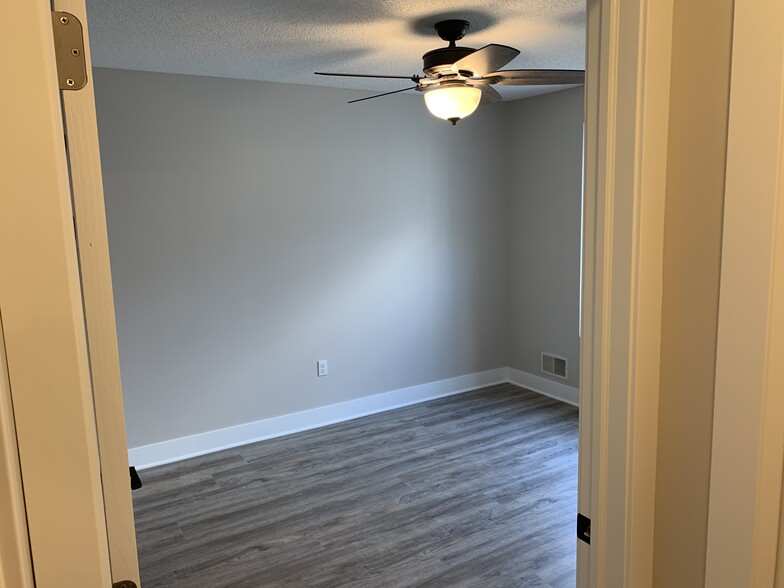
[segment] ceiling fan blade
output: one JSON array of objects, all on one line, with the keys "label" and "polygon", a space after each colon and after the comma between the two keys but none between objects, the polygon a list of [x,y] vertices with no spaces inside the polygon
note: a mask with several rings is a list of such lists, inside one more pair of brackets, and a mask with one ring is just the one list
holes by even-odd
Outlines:
[{"label": "ceiling fan blade", "polygon": [[479,88],[482,92],[480,104],[484,104],[493,102],[497,102],[502,100],[502,96],[493,88],[489,84],[485,83],[478,83],[474,84],[468,84],[468,85]]},{"label": "ceiling fan blade", "polygon": [[521,53],[520,51],[511,47],[496,44],[492,44],[481,48],[457,61],[451,67],[452,71],[456,73],[463,71],[471,72],[475,75],[482,76],[494,71],[510,62]]},{"label": "ceiling fan blade", "polygon": [[314,75],[330,76],[349,77],[372,78],[399,79],[404,79],[417,82],[423,77],[418,75],[408,76],[379,75],[373,74],[358,74],[340,73],[318,72],[314,72]]},{"label": "ceiling fan blade", "polygon": [[498,71],[485,75],[484,78],[488,83],[502,85],[560,85],[583,84],[585,80],[585,70],[539,70],[512,70]]},{"label": "ceiling fan blade", "polygon": [[375,98],[381,97],[406,91],[411,90],[417,88],[417,86],[413,86],[411,87],[405,88],[393,91],[375,95],[359,99],[349,101],[348,104],[350,104]]}]

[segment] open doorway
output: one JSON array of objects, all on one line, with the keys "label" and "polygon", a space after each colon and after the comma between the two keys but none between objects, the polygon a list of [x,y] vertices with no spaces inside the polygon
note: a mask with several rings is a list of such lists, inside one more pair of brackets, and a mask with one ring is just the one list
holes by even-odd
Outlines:
[{"label": "open doorway", "polygon": [[[100,70],[95,73],[99,126],[102,136],[104,179],[110,240],[113,250],[114,283],[121,357],[127,345],[139,355],[130,352],[128,361],[123,359],[126,394],[136,385],[143,394],[126,400],[126,414],[130,418],[129,425],[132,464],[143,467],[238,443],[230,438],[221,445],[213,442],[215,425],[203,435],[188,437],[188,428],[173,434],[173,428],[191,426],[192,419],[205,418],[203,406],[215,403],[210,415],[218,419],[220,410],[239,410],[241,401],[231,395],[238,391],[237,375],[225,367],[226,358],[232,358],[233,365],[240,366],[245,361],[237,358],[265,340],[271,346],[254,360],[253,369],[274,377],[275,362],[288,361],[275,346],[290,345],[296,355],[282,380],[270,390],[290,390],[313,385],[320,386],[322,397],[314,402],[328,402],[335,411],[335,401],[341,401],[340,410],[355,410],[345,416],[355,416],[357,404],[365,401],[336,397],[330,403],[328,393],[342,394],[347,388],[346,360],[329,352],[321,354],[330,359],[327,377],[317,378],[314,362],[307,361],[304,375],[294,362],[303,359],[297,350],[304,340],[295,336],[290,344],[286,341],[291,327],[317,330],[312,338],[321,337],[327,342],[337,337],[341,322],[345,331],[368,337],[383,332],[388,353],[398,358],[396,363],[409,368],[393,373],[380,372],[386,377],[412,376],[413,370],[436,370],[444,354],[437,341],[446,332],[456,340],[456,370],[477,361],[494,361],[492,354],[504,353],[504,334],[513,322],[516,334],[539,325],[544,336],[549,334],[548,345],[532,342],[531,349],[516,350],[515,356],[531,356],[532,367],[517,364],[492,368],[493,364],[477,365],[475,375],[460,375],[439,384],[440,389],[419,384],[419,390],[396,391],[410,386],[391,384],[386,403],[391,406],[407,393],[424,400],[428,397],[508,380],[572,402],[578,397],[566,378],[545,375],[541,363],[543,350],[559,358],[570,356],[561,375],[577,381],[577,337],[579,254],[580,169],[582,114],[582,92],[579,88],[504,105],[475,119],[483,128],[465,126],[473,141],[514,145],[508,152],[520,164],[513,194],[504,191],[506,180],[490,166],[498,166],[498,159],[490,154],[484,159],[465,153],[465,167],[471,161],[474,170],[490,169],[476,175],[476,186],[462,179],[462,187],[452,186],[440,193],[405,192],[405,178],[390,178],[386,186],[373,185],[377,195],[358,193],[353,197],[345,186],[344,193],[336,193],[327,175],[325,161],[307,155],[308,149],[321,150],[322,131],[308,123],[281,139],[277,133],[264,133],[263,114],[254,100],[247,100],[244,107],[231,99],[231,81]],[[323,219],[317,211],[301,202],[275,203],[281,192],[264,195],[263,190],[250,190],[239,197],[220,187],[223,163],[218,163],[220,151],[210,156],[212,162],[200,159],[198,165],[212,180],[195,171],[187,172],[183,181],[167,172],[171,143],[164,138],[182,136],[183,131],[192,135],[188,144],[199,146],[186,157],[184,147],[175,149],[176,166],[190,166],[189,157],[200,157],[199,150],[210,149],[205,143],[211,138],[232,163],[227,172],[235,179],[254,157],[289,158],[292,151],[297,150],[302,160],[312,161],[326,171],[312,176],[303,170],[297,178],[285,173],[278,179],[296,199],[303,181],[316,181],[322,186],[317,204],[325,210],[337,208],[344,211],[337,219]],[[207,499],[213,491],[211,477],[189,472],[184,464],[149,473],[141,472],[146,487],[135,494],[143,516],[139,528],[147,533],[143,540],[142,571],[144,580],[145,557],[155,560],[174,550],[182,539],[180,524],[189,530],[188,521],[181,518],[178,523],[157,516],[155,506],[193,493],[194,504]],[[253,324],[253,313],[260,317],[264,314],[255,307],[268,290],[280,290],[281,294],[290,297],[297,292],[313,306],[324,300],[332,306],[325,325],[317,314],[309,319],[287,311],[278,313],[279,323]],[[269,262],[279,263],[279,272],[290,272],[289,261],[301,268],[315,252],[308,246],[302,246],[301,254],[280,255],[290,234],[299,231],[301,235],[317,233],[321,250],[337,247],[344,248],[324,257],[332,260],[332,272],[314,275],[315,267],[297,276],[274,276]],[[554,487],[551,495],[541,488],[538,500],[550,500],[564,510],[564,514],[553,521],[563,528],[573,556],[576,482],[576,415],[572,412],[572,485],[565,499],[563,487]],[[224,113],[219,129],[206,122],[200,129],[193,129],[191,119],[179,121],[170,106],[189,101],[192,113],[196,108],[193,96],[203,96],[204,109],[195,120],[206,120],[216,112],[215,100],[220,99],[235,113],[242,113],[233,122]],[[344,145],[333,147],[346,166],[357,165],[357,157],[365,156],[366,187],[376,172],[375,139],[364,137],[366,143],[354,148],[356,157],[346,155],[353,147]],[[224,429],[220,434],[228,437],[249,430],[239,441],[250,441],[265,436],[264,426],[270,427],[269,417],[284,423],[292,422],[291,409],[284,409],[283,414],[260,415],[244,427]],[[397,126],[414,128],[433,122],[411,98],[401,98],[392,107],[399,118],[414,117],[412,121],[400,120]],[[362,308],[369,295],[375,297],[385,288],[402,288],[403,292],[392,292],[398,303],[381,312],[370,306],[371,315],[361,321],[355,320],[357,301]],[[508,251],[505,224],[509,218],[515,218],[514,259],[514,294],[508,294],[505,287]],[[280,234],[278,246],[259,249],[281,220],[269,211],[289,206],[284,213],[291,218],[287,233]],[[252,337],[249,341],[226,340],[213,311]],[[416,365],[400,353],[405,353],[405,341],[412,341],[437,353],[418,358]],[[245,137],[244,146],[252,145],[255,137],[265,137],[266,141],[258,151],[231,154],[231,143],[238,137]],[[169,408],[159,406],[161,402],[173,404],[161,391],[163,378],[173,383],[169,385],[185,394]],[[342,116],[341,124],[349,124],[348,117],[357,117],[351,112],[342,115],[343,100],[335,99],[333,104],[322,108],[331,112],[329,119]],[[335,283],[330,276],[344,276],[341,281],[355,276],[358,282],[345,284],[339,293],[332,294],[311,281],[316,280],[326,288]],[[404,153],[408,132],[397,135],[386,134],[387,151],[397,140],[404,158],[411,157],[412,147]],[[280,119],[280,111],[272,104],[274,87],[256,84],[265,94],[267,111]],[[336,243],[332,240],[338,229],[337,222],[347,222],[343,230],[356,232],[355,238]],[[255,267],[251,276],[215,279],[208,278],[214,271],[229,275],[233,268],[246,272]],[[499,141],[506,120],[522,140]],[[198,187],[214,180],[214,189],[221,197],[198,196]],[[282,102],[302,97],[304,90],[283,88]],[[265,386],[258,391],[259,409],[273,410],[272,401],[264,396]],[[390,124],[375,114],[362,118],[362,126]],[[155,479],[180,490],[164,497],[155,486]],[[557,327],[561,327],[573,346],[564,352],[559,343]],[[513,319],[503,310],[505,296],[517,301]],[[425,304],[439,304],[440,310],[429,315],[419,304],[425,295]],[[217,380],[210,384],[201,368],[211,364]],[[565,217],[570,225],[571,237],[558,237]],[[555,275],[568,280],[568,285],[552,284],[554,267],[562,267]],[[136,162],[139,171],[131,181],[128,177],[128,162]],[[454,129],[447,127],[437,135],[437,142],[449,138]],[[454,149],[444,154],[454,163],[462,156]],[[184,388],[174,382],[191,377],[198,379]],[[147,174],[141,170],[151,164],[163,174]],[[489,191],[485,178],[495,176],[498,184]],[[536,246],[535,241],[540,237],[554,239],[553,243]],[[393,152],[386,155],[385,166],[401,157]],[[246,94],[254,91],[248,82],[237,83]],[[286,392],[288,402],[302,402],[297,394]],[[245,308],[244,312],[234,320],[229,310]],[[164,478],[164,472],[182,474],[182,479]],[[561,254],[571,263],[560,263],[551,257]],[[445,500],[451,496],[446,483],[441,481]],[[187,448],[186,443],[213,443],[202,447]],[[515,336],[514,345],[524,345],[527,338]],[[382,218],[375,209],[382,205],[388,212]],[[155,103],[164,105],[164,116],[159,116]],[[141,99],[132,88],[146,87]],[[394,322],[402,323],[396,330],[383,326]],[[320,423],[305,422],[300,429],[325,422],[323,416]],[[571,154],[570,166],[563,163],[564,154]],[[311,415],[325,412],[317,403]],[[423,376],[426,381],[438,380],[439,375]],[[297,425],[288,426],[272,433],[287,432]],[[353,259],[357,267],[346,266],[346,259]],[[535,191],[528,191],[535,181],[541,182]],[[506,215],[507,206],[514,205],[514,213]],[[272,165],[279,170],[283,164],[277,159]],[[355,243],[365,243],[363,250],[356,250]],[[351,136],[353,142],[363,140],[362,136]],[[560,322],[554,327],[548,327],[554,318]],[[191,466],[194,472],[201,470],[196,462]],[[372,403],[371,411],[385,406]],[[541,308],[548,309],[549,316],[542,316]],[[404,292],[412,287],[421,289],[416,292]],[[165,558],[165,564],[170,565],[174,558]],[[165,152],[160,149],[149,145],[164,145]],[[257,170],[265,164],[260,163],[250,169]],[[423,214],[423,204],[432,210]],[[403,313],[396,319],[388,313]],[[278,154],[266,155],[276,147]],[[135,383],[134,374],[144,379]],[[298,280],[304,280],[297,288],[293,286]],[[445,170],[444,181],[452,172]],[[542,407],[543,415],[552,409]],[[258,122],[247,122],[254,115]],[[357,198],[346,204],[346,197]],[[260,251],[271,259],[259,257]],[[267,190],[274,180],[266,181]],[[205,132],[202,138],[192,134]],[[565,190],[559,180],[571,188]],[[193,321],[194,313],[202,318]],[[364,172],[354,170],[355,177]],[[302,133],[313,133],[307,139]]]},{"label": "open doorway", "polygon": [[[581,413],[590,408],[593,416],[582,434],[593,454],[590,502],[595,523],[589,579],[595,585],[641,585],[650,580],[653,498],[656,411],[655,379],[644,378],[658,357],[649,347],[658,349],[656,304],[645,294],[656,291],[655,271],[659,230],[656,213],[634,218],[642,203],[656,210],[662,159],[662,134],[667,118],[668,97],[670,61],[667,3],[650,5],[626,4],[621,12],[596,1],[589,12],[593,79],[588,99],[588,185],[597,192],[586,200],[588,218],[586,243],[595,247],[594,267],[587,268],[586,276],[594,275],[595,287],[586,288],[586,341],[582,370],[595,395]],[[84,385],[84,337],[72,328],[82,320],[79,304],[73,304],[75,263],[72,221],[65,214],[67,205],[62,125],[51,113],[60,110],[60,97],[55,86],[49,5],[17,2],[10,5],[23,35],[11,40],[32,50],[21,51],[11,70],[29,82],[23,90],[8,88],[13,117],[3,118],[16,147],[6,154],[11,164],[2,176],[29,198],[13,199],[13,215],[3,215],[3,324],[25,326],[5,330],[9,368],[30,541],[36,564],[35,578],[83,578],[79,585],[107,584],[107,556],[102,551],[101,529],[117,529],[113,522],[95,516],[102,512],[95,456],[95,431],[84,418],[90,387]],[[757,32],[777,22],[761,9],[745,7],[756,19],[742,20],[739,37],[754,56],[764,55]],[[51,509],[51,477],[54,470],[69,473],[59,479],[58,499],[68,492],[69,509]],[[30,266],[53,278],[44,289],[29,288]],[[48,390],[48,378],[56,377],[59,394],[48,396],[46,406],[29,402]],[[35,239],[39,246],[13,256],[14,242]],[[780,96],[780,78],[773,77],[773,87],[764,86],[762,94]],[[69,134],[69,148],[85,143],[85,133]],[[61,542],[60,537],[76,533],[90,541]],[[46,371],[38,368],[44,343],[49,360]],[[743,112],[760,109],[753,92],[754,99],[743,103]],[[770,117],[745,116],[738,120],[769,123]],[[32,161],[39,164],[38,174],[22,174]],[[739,538],[749,557],[755,553],[749,541]],[[103,459],[104,484],[112,464]],[[756,71],[739,59],[740,72]],[[48,337],[23,337],[32,332],[49,333]],[[68,114],[74,101],[62,95]],[[752,131],[751,152],[757,147],[758,137]],[[769,83],[767,75],[754,77],[759,84]],[[639,278],[652,288],[635,289]],[[745,574],[750,568],[745,565],[731,571]],[[53,464],[51,450],[63,459]],[[654,238],[638,241],[641,232]],[[752,483],[742,491],[753,495]],[[53,321],[64,329],[51,331]],[[769,567],[771,557],[758,564]],[[763,286],[752,293],[770,292]],[[762,510],[748,509],[752,517]],[[628,271],[642,266],[641,274]],[[100,241],[83,244],[100,247]]]},{"label": "open doorway", "polygon": [[[142,468],[414,401],[507,381],[573,403],[578,401],[580,217],[583,98],[582,87],[486,106],[454,127],[429,117],[419,96],[401,96],[348,107],[345,102],[367,94],[346,90],[97,67],[94,74],[131,464]],[[163,543],[185,540],[177,522],[156,528]],[[95,64],[100,66],[101,20],[91,17]],[[570,530],[576,514],[574,483],[564,519]],[[319,377],[314,368],[316,359],[329,360],[328,375]],[[164,553],[162,543],[145,539],[145,549]],[[410,178],[425,167],[427,179],[418,187]],[[151,481],[136,496],[153,491]]]},{"label": "open doorway", "polygon": [[[471,388],[508,381],[575,404],[578,399],[580,219],[583,95],[581,87],[527,99],[486,106],[454,128],[430,118],[416,95],[350,106],[344,102],[367,95],[354,91],[113,68],[95,68],[94,76],[131,465],[146,467]],[[150,528],[159,536],[144,540],[144,550],[165,553],[165,544],[189,541],[181,520]],[[101,66],[101,9],[91,19],[94,63]],[[318,358],[330,361],[327,376],[319,376],[313,368]],[[411,187],[411,177],[427,167],[427,183]],[[574,484],[571,505],[563,519],[574,521]]]}]

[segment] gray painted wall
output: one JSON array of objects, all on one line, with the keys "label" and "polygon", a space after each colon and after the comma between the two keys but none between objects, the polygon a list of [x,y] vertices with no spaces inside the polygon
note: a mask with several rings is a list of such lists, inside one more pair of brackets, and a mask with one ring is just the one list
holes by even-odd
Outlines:
[{"label": "gray painted wall", "polygon": [[[578,386],[579,343],[577,339],[582,108],[582,88],[504,104],[487,105],[455,127],[433,119],[418,96],[396,96],[348,106],[346,101],[366,94],[338,89],[104,69],[94,71],[129,447],[135,447],[507,365],[538,375],[540,349],[568,357],[571,386]],[[317,379],[315,361],[329,360],[329,376]]]},{"label": "gray painted wall", "polygon": [[[505,104],[487,106],[455,127],[431,118],[417,96],[397,96],[348,106],[346,100],[364,95],[353,91],[234,80],[97,69],[95,83],[129,447],[133,447],[507,365],[507,184],[502,149],[507,123]],[[316,378],[317,359],[329,360],[329,376]]]},{"label": "gray painted wall", "polygon": [[[510,225],[509,366],[578,388],[579,384],[579,292],[583,117],[584,90],[580,87],[509,103],[511,140],[509,170],[513,170],[510,191]],[[569,377],[567,381],[541,373],[541,351],[567,358]]]}]

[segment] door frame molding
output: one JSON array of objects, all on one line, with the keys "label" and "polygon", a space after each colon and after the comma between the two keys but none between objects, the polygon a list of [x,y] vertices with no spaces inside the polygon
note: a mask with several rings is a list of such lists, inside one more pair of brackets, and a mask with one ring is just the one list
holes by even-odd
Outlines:
[{"label": "door frame molding", "polygon": [[615,0],[589,0],[587,36],[585,222],[581,366],[579,511],[592,519],[590,547],[578,540],[578,584],[579,588],[614,586],[642,587],[651,585],[653,564],[653,525],[658,416],[659,361],[661,337],[662,274],[673,12],[673,0],[640,0],[632,3]]},{"label": "door frame molding", "polygon": [[78,91],[62,91],[63,116],[68,138],[68,156],[76,231],[76,236],[93,394],[102,476],[102,483],[112,578],[114,582],[128,581],[140,584],[133,507],[130,486],[128,454],[110,264],[110,260],[94,92],[87,11],[84,0],[54,0],[54,10],[71,13],[82,22],[85,64],[89,73],[86,85]]},{"label": "door frame molding", "polygon": [[[586,166],[586,219],[581,408],[581,454],[591,466],[581,466],[580,511],[592,518],[592,547],[578,546],[578,587],[652,586],[653,517],[656,463],[661,296],[661,271],[673,2],[662,3],[589,0],[586,129],[589,160]],[[735,0],[725,201],[706,568],[706,586],[771,586],[784,586],[784,520],[781,515],[784,454],[784,363],[776,359],[784,356],[784,5]]]},{"label": "door frame molding", "polygon": [[13,58],[5,59],[4,77],[15,82],[4,88],[3,108],[0,112],[0,136],[3,140],[0,164],[0,298],[6,354],[35,586],[111,586],[109,557],[99,455],[74,226],[60,96],[55,61],[50,0],[15,0],[5,7],[4,17],[12,24],[0,38],[0,51]]},{"label": "door frame molding", "polygon": [[784,456],[784,256],[784,5],[779,2],[735,0],[732,51],[732,60],[717,349],[706,566],[706,586],[761,586],[784,585],[783,570],[777,570],[780,518]]}]

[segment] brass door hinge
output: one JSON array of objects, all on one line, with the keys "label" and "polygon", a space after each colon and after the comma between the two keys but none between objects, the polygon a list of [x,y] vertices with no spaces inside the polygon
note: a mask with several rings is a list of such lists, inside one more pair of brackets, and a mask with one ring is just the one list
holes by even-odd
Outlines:
[{"label": "brass door hinge", "polygon": [[66,12],[52,11],[52,17],[53,31],[59,86],[61,90],[79,90],[87,84],[87,71],[84,50],[83,29],[80,20],[72,14]]}]

